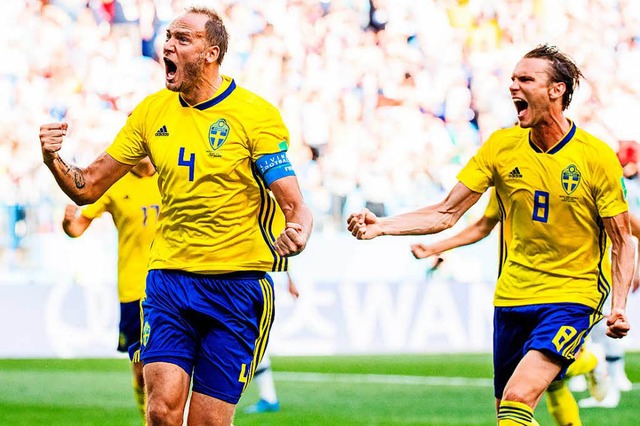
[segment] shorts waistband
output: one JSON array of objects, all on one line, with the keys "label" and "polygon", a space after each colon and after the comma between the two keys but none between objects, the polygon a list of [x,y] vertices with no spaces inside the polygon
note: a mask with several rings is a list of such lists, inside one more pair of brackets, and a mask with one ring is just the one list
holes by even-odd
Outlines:
[{"label": "shorts waistband", "polygon": [[263,271],[238,271],[229,273],[217,274],[201,274],[187,271],[170,269],[158,269],[158,271],[165,273],[177,273],[183,275],[197,277],[205,277],[214,279],[231,280],[257,280],[266,278],[267,272]]},{"label": "shorts waistband", "polygon": [[240,271],[236,272],[221,274],[212,274],[208,276],[218,279],[236,279],[240,280],[247,279],[251,279],[255,280],[259,279],[263,279],[266,277],[267,273],[263,271]]}]

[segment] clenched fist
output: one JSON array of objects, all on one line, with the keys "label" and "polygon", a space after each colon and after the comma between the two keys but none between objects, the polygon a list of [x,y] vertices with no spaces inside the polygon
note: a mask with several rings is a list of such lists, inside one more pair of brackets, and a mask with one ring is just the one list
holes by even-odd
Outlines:
[{"label": "clenched fist", "polygon": [[62,148],[63,139],[66,134],[68,127],[68,123],[62,122],[64,123],[53,123],[41,125],[39,135],[44,164],[49,164],[53,162],[58,155],[57,152]]}]

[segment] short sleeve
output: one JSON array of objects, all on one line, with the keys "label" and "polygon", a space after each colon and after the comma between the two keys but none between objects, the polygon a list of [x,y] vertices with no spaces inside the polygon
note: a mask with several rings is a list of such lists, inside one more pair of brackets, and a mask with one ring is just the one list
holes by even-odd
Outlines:
[{"label": "short sleeve", "polygon": [[495,156],[493,146],[496,143],[493,134],[482,146],[457,175],[458,180],[474,192],[484,193],[490,186],[493,186],[493,172],[492,161]]},{"label": "short sleeve", "polygon": [[289,146],[289,133],[278,110],[271,105],[265,102],[265,106],[258,111],[255,117],[250,138],[250,145],[251,157],[254,162],[264,155],[287,151]]},{"label": "short sleeve", "polygon": [[628,210],[628,205],[626,199],[626,189],[624,185],[623,170],[614,152],[608,146],[604,146],[601,153],[599,153],[598,158],[594,172],[594,192],[598,213],[600,217],[613,217]]},{"label": "short sleeve", "polygon": [[105,151],[117,161],[125,164],[132,165],[136,164],[147,155],[146,144],[144,138],[143,126],[146,113],[146,103],[144,102],[137,106],[127,120],[124,126],[119,132],[111,145]]}]

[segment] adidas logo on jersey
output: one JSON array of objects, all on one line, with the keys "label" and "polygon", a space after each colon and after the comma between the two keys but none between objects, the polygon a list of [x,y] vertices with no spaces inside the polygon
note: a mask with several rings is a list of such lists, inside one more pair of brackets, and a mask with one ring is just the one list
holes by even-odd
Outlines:
[{"label": "adidas logo on jersey", "polygon": [[166,125],[163,125],[155,134],[155,136],[169,136],[169,134]]},{"label": "adidas logo on jersey", "polygon": [[511,178],[521,178],[523,177],[521,173],[520,172],[518,167],[516,167],[509,173],[508,177]]}]

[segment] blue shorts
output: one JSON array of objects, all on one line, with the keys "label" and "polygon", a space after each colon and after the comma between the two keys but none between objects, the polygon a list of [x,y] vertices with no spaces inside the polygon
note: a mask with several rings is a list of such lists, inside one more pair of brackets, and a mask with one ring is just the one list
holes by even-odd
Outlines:
[{"label": "blue shorts", "polygon": [[601,319],[602,315],[592,308],[584,305],[572,303],[555,303],[512,307],[496,307],[494,311],[494,390],[496,398],[501,399],[505,387],[520,361],[529,350],[537,350],[559,360],[563,363],[563,367],[556,380],[561,379],[575,357],[591,327]]},{"label": "blue shorts", "polygon": [[267,346],[269,333],[274,317],[274,303],[273,282],[265,272],[242,272],[220,275],[205,275],[173,270],[150,270],[147,277],[146,296],[142,301],[143,327],[140,352],[136,352],[135,346],[129,349],[134,361],[138,354],[143,363],[164,362],[175,364],[193,376],[193,390],[233,404],[237,403],[243,391],[251,380]]},{"label": "blue shorts", "polygon": [[120,352],[127,352],[129,347],[139,341],[141,337],[141,323],[140,300],[130,302],[120,303],[120,313],[119,334],[119,338],[117,350]]}]

